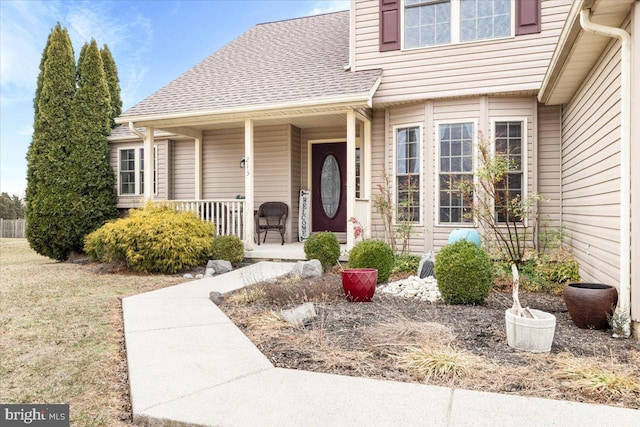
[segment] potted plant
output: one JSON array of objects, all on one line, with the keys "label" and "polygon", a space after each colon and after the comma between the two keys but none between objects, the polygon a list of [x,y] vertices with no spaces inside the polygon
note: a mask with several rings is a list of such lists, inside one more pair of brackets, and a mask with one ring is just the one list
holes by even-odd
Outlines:
[{"label": "potted plant", "polygon": [[342,271],[341,276],[345,294],[350,301],[370,301],[374,294],[377,283],[387,282],[394,264],[394,255],[389,245],[382,241],[376,240],[365,240],[356,244],[351,250],[349,256],[349,268]]},{"label": "potted plant", "polygon": [[512,296],[513,298],[513,306],[505,311],[505,317],[507,338],[507,342],[509,346],[518,350],[540,353],[550,351],[552,344],[555,331],[556,319],[553,314],[542,311],[528,308],[523,308],[520,303],[518,294],[519,288],[519,274],[516,266],[512,264],[513,286]]}]

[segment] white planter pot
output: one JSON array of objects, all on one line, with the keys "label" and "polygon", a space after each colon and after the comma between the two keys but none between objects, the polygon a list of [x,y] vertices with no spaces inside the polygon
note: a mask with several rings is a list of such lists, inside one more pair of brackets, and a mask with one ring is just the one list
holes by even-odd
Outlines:
[{"label": "white planter pot", "polygon": [[556,320],[554,315],[540,310],[530,309],[537,318],[520,317],[513,314],[512,309],[507,309],[505,313],[507,340],[509,346],[519,350],[538,353],[547,352],[551,350],[555,330]]}]

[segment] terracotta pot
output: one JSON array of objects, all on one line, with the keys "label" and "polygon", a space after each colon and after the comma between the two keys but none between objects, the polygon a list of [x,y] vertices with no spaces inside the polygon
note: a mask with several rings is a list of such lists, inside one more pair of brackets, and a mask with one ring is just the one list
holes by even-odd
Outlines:
[{"label": "terracotta pot", "polygon": [[607,315],[611,315],[615,306],[618,297],[616,288],[610,285],[593,283],[572,283],[565,285],[563,292],[563,297],[571,318],[578,328],[587,329],[605,329],[609,328]]},{"label": "terracotta pot", "polygon": [[377,281],[377,277],[378,273],[377,269],[369,269],[364,268],[360,269],[345,269],[341,274],[343,289],[348,300],[354,302],[366,302],[371,300],[375,292]]}]

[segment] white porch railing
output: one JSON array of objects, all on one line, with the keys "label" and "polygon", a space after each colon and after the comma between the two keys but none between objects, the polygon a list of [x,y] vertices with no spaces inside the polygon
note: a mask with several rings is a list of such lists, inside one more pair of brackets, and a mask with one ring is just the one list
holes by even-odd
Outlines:
[{"label": "white porch railing", "polygon": [[188,211],[193,212],[205,221],[212,222],[216,227],[218,235],[237,235],[242,241],[243,237],[243,217],[245,201],[241,199],[218,199],[216,200],[175,200],[160,202],[160,203],[169,205],[180,211]]}]

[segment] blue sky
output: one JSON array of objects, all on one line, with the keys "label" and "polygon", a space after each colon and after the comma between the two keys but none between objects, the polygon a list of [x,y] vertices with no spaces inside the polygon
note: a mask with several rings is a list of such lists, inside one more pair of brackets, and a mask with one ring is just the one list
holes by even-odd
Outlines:
[{"label": "blue sky", "polygon": [[114,0],[108,1],[0,0],[0,191],[23,196],[26,186],[26,155],[31,139],[33,120],[32,106],[40,59],[48,34],[58,21],[69,30],[76,56],[84,43],[94,38],[100,46],[105,43],[109,46],[118,67],[124,110],[133,106],[256,24],[348,9],[350,0],[248,0],[132,1]]}]

